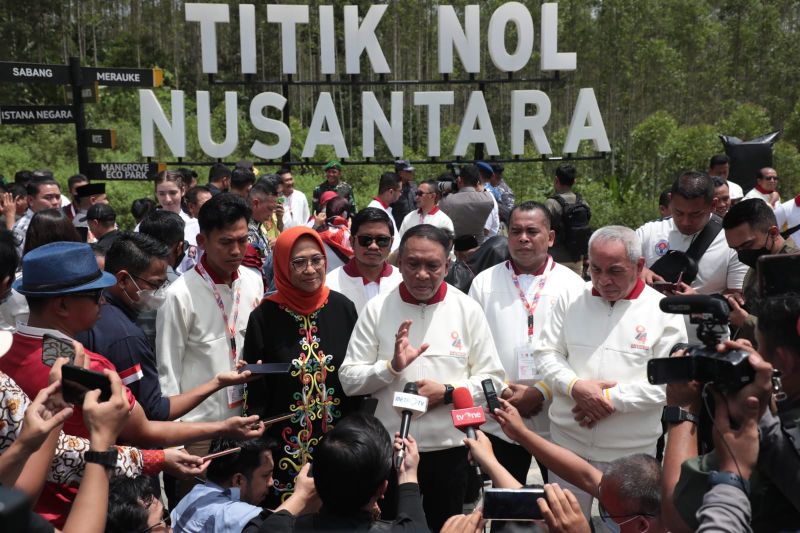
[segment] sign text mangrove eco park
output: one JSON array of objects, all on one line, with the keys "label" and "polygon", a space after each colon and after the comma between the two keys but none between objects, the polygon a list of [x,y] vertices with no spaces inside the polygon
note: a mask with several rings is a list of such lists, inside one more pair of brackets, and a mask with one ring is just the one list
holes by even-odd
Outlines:
[{"label": "sign text mangrove eco park", "polygon": [[[533,16],[524,4],[509,1],[494,10],[489,20],[486,42],[491,61],[498,70],[510,76],[524,68],[532,56],[535,36]],[[437,9],[438,69],[444,80],[453,73],[456,56],[467,73],[473,75],[480,73],[481,51],[480,5],[466,5],[462,20],[451,5],[440,5]],[[373,73],[390,76],[391,70],[375,32],[388,6],[374,5],[362,14],[357,6],[349,5],[343,7],[342,20],[344,33],[345,75],[361,75],[361,58],[365,53]],[[186,156],[185,93],[177,90],[171,91],[171,119],[167,116],[152,91],[144,88],[140,93],[142,152],[145,157],[155,157],[155,132],[157,128],[175,158]],[[551,103],[547,94],[539,90],[510,90],[510,134],[512,155],[522,155],[527,137],[531,139],[540,154],[547,155],[553,152],[544,130],[551,116]],[[376,130],[394,157],[403,157],[403,130],[404,92],[391,92],[389,109],[384,109],[373,91],[363,91],[361,95],[362,111],[362,155],[374,158]],[[277,141],[270,145],[255,139],[250,148],[252,154],[266,160],[281,158],[291,146],[291,133],[285,122],[267,117],[269,108],[282,112],[288,101],[281,93],[261,91],[249,103],[249,119],[256,130],[276,136]],[[204,153],[213,158],[225,158],[235,151],[239,142],[238,115],[239,95],[234,91],[224,92],[225,136],[219,143],[212,138],[209,91],[196,91],[198,142]],[[581,88],[578,94],[563,150],[567,154],[576,153],[581,140],[591,140],[596,151],[609,152],[610,146],[593,88]],[[302,152],[302,158],[313,158],[319,146],[333,146],[338,157],[347,158],[350,154],[331,93],[319,92]],[[482,91],[472,91],[469,96],[452,155],[464,157],[470,144],[483,143],[488,156],[500,155],[489,111]],[[227,4],[186,3],[185,20],[199,25],[203,73],[217,74],[217,31],[229,31],[230,8]],[[297,74],[297,26],[309,23],[310,7],[306,5],[283,5],[267,4],[266,19],[280,30],[282,74]],[[539,31],[540,71],[547,72],[576,70],[576,53],[558,51],[558,4],[543,3]],[[414,91],[413,104],[427,109],[427,153],[429,157],[441,157],[440,124],[442,109],[455,104],[454,91]],[[337,23],[333,6],[318,7],[320,75],[337,74],[335,27]],[[256,74],[256,7],[252,4],[239,4],[239,22],[241,74]],[[507,50],[505,36],[510,26],[514,28],[517,42],[515,50]]]}]

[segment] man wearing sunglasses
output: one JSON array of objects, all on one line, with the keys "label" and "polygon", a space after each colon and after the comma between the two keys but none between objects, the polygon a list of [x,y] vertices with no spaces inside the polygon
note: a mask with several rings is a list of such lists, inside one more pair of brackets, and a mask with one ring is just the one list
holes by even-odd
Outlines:
[{"label": "man wearing sunglasses", "polygon": [[360,313],[368,301],[379,294],[391,291],[403,280],[397,269],[387,262],[393,240],[394,229],[392,221],[386,211],[368,206],[355,216],[352,223],[350,240],[354,255],[348,263],[331,271],[326,277],[326,285],[331,289],[342,293],[354,303],[356,311]]},{"label": "man wearing sunglasses", "polygon": [[397,241],[401,240],[404,233],[412,227],[421,224],[429,224],[448,231],[454,234],[454,226],[452,221],[449,216],[439,209],[437,205],[439,198],[437,190],[437,183],[431,179],[420,184],[415,192],[417,210],[412,211],[406,215],[402,222],[397,237]]},{"label": "man wearing sunglasses", "polygon": [[777,190],[779,178],[775,169],[769,167],[761,168],[756,176],[756,185],[744,196],[744,200],[752,198],[757,198],[762,200],[775,209],[781,202],[780,196]]}]

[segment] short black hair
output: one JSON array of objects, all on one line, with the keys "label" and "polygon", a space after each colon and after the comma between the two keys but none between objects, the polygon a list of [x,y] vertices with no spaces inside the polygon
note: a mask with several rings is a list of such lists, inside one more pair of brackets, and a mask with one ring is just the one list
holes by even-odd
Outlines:
[{"label": "short black hair", "polygon": [[198,178],[197,172],[191,169],[185,167],[177,169],[177,172],[181,173],[185,184],[188,186],[192,180]]},{"label": "short black hair", "polygon": [[249,185],[253,185],[256,180],[255,175],[249,168],[236,167],[231,173],[231,187],[237,189],[243,189]]},{"label": "short black hair", "polygon": [[24,188],[30,182],[33,176],[32,172],[28,170],[20,170],[15,172],[14,179],[14,183],[22,185]]},{"label": "short black hair", "polygon": [[403,235],[398,248],[398,258],[402,257],[406,243],[410,238],[417,237],[427,239],[435,242],[441,245],[446,256],[449,252],[450,240],[445,232],[439,228],[429,224],[421,224],[409,228]]},{"label": "short black hair", "polygon": [[760,301],[758,307],[758,316],[764,316],[764,320],[759,319],[757,326],[762,335],[762,345],[758,350],[763,354],[773,354],[777,348],[783,348],[796,355],[800,355],[800,332],[798,332],[798,322],[800,318],[800,293],[790,292],[781,295],[771,296]]},{"label": "short black hair", "polygon": [[176,213],[160,209],[156,209],[148,213],[142,220],[139,226],[139,232],[150,236],[161,242],[170,248],[176,244],[184,241],[184,230],[185,224],[182,218]]},{"label": "short black hair", "polygon": [[249,193],[250,195],[255,194],[260,194],[266,196],[277,196],[278,194],[277,190],[273,183],[268,180],[260,180],[254,184]]},{"label": "short black hair", "polygon": [[0,230],[0,281],[4,280],[10,277],[13,282],[15,275],[16,269],[19,263],[19,257],[16,246],[17,242],[13,232],[5,230]]},{"label": "short black hair", "polygon": [[259,178],[257,182],[263,182],[270,183],[274,188],[282,187],[283,183],[283,180],[281,176],[277,174],[265,174]]},{"label": "short black hair", "polygon": [[26,185],[26,191],[28,196],[37,196],[40,192],[40,187],[48,185],[56,185],[60,191],[60,186],[55,180],[51,179],[43,179],[39,180],[33,179]]},{"label": "short black hair", "polygon": [[156,209],[156,202],[152,198],[147,197],[134,200],[131,205],[131,215],[139,224],[145,216],[150,212]]},{"label": "short black hair", "polygon": [[231,170],[225,165],[221,163],[216,163],[211,166],[209,170],[208,181],[210,183],[214,183],[218,182],[227,177],[231,177]]},{"label": "short black hair", "polygon": [[16,199],[21,196],[26,196],[27,194],[26,188],[23,185],[16,183],[7,186],[7,192],[11,193],[13,198]]},{"label": "short black hair", "polygon": [[148,528],[149,507],[155,500],[159,500],[159,495],[154,490],[157,485],[153,483],[153,479],[146,476],[140,476],[135,478],[121,477],[112,478],[109,488],[107,517],[105,533],[128,533],[132,531],[142,531]]},{"label": "short black hair", "polygon": [[45,209],[34,214],[30,222],[26,233],[23,251],[23,255],[34,249],[49,243],[61,241],[74,242],[85,242],[78,232],[73,223],[68,218],[61,209]]},{"label": "short black hair", "polygon": [[381,194],[386,191],[392,189],[398,189],[400,182],[400,176],[393,172],[386,172],[381,175],[379,181],[378,194]]},{"label": "short black hair", "polygon": [[187,203],[196,204],[198,200],[198,194],[202,192],[206,192],[211,194],[210,189],[206,186],[199,185],[194,187],[193,187],[186,193],[185,198]]},{"label": "short black hair", "polygon": [[213,197],[205,203],[200,209],[198,215],[198,220],[201,232],[206,235],[210,234],[213,230],[219,230],[231,225],[242,219],[249,221],[251,214],[251,210],[244,199],[236,194],[228,193],[222,193]]},{"label": "short black hair", "polygon": [[69,177],[67,181],[68,188],[70,189],[76,184],[82,182],[87,182],[89,181],[87,177],[85,175],[81,174],[76,174],[74,175]]},{"label": "short black hair", "polygon": [[277,172],[276,173],[277,175],[282,176],[285,174],[290,173],[292,172],[291,167],[287,166],[282,166],[284,167],[279,168]]},{"label": "short black hair", "polygon": [[555,174],[561,184],[566,186],[570,186],[574,185],[577,175],[577,169],[573,165],[569,164],[560,164],[556,169]]},{"label": "short black hair", "polygon": [[730,163],[730,160],[728,156],[724,154],[716,154],[710,158],[709,164],[709,168],[713,168],[713,167]]},{"label": "short black hair", "polygon": [[479,168],[475,165],[468,165],[461,168],[460,171],[459,176],[465,186],[476,187],[480,181],[479,174]]},{"label": "short black hair", "polygon": [[358,513],[387,479],[391,470],[393,449],[391,437],[381,422],[373,416],[365,413],[356,412],[342,419],[333,429],[323,436],[314,453],[313,466],[313,476],[316,489],[325,508],[332,513],[343,516],[348,516]]},{"label": "short black hair", "polygon": [[394,236],[394,226],[388,214],[381,209],[371,207],[367,207],[356,214],[352,220],[350,232],[354,237],[362,225],[368,223],[382,223],[386,225],[391,236]]},{"label": "short black hair", "polygon": [[525,201],[514,206],[509,214],[509,227],[516,211],[537,211],[541,212],[548,230],[552,229],[552,215],[549,209],[542,203],[534,201]]},{"label": "short black hair", "polygon": [[223,456],[212,460],[206,474],[208,479],[217,484],[223,484],[237,473],[241,473],[250,481],[252,472],[261,465],[261,454],[266,451],[272,451],[274,460],[278,447],[277,442],[269,437],[261,437],[261,438],[243,441],[239,441],[222,438],[215,438],[210,445],[209,454],[215,453],[237,447],[242,449],[238,452]]},{"label": "short black hair", "polygon": [[133,232],[121,232],[106,253],[105,271],[115,274],[124,269],[133,275],[140,275],[150,267],[151,262],[155,259],[166,260],[170,249],[162,242],[146,234]]},{"label": "short black hair", "polygon": [[665,189],[667,190],[662,191],[659,196],[659,206],[667,207],[670,203],[671,197],[670,189]]},{"label": "short black hair", "polygon": [[55,177],[52,171],[48,169],[36,169],[32,173],[31,181],[37,182],[46,181],[55,181]]},{"label": "short black hair", "polygon": [[750,198],[733,205],[723,219],[722,223],[723,229],[732,229],[746,223],[753,229],[758,231],[767,232],[770,227],[777,226],[777,222],[775,214],[771,207],[765,202],[759,198]]},{"label": "short black hair", "polygon": [[710,176],[714,184],[714,189],[724,186],[729,187],[726,181],[721,178],[722,177],[716,176]]},{"label": "short black hair", "polygon": [[673,199],[676,195],[688,200],[693,200],[702,197],[707,205],[713,203],[715,189],[714,184],[710,177],[706,173],[695,171],[685,171],[674,181],[670,191]]}]

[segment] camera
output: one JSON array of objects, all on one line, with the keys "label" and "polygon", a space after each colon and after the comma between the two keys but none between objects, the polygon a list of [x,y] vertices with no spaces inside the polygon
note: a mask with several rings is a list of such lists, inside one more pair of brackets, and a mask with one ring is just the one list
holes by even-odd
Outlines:
[{"label": "camera", "polygon": [[718,389],[724,393],[734,393],[754,380],[754,371],[748,361],[749,353],[738,349],[718,353],[716,346],[725,334],[730,310],[728,302],[720,295],[667,296],[660,301],[660,309],[666,313],[690,315],[690,324],[697,324],[697,336],[703,344],[693,345],[676,345],[671,352],[684,348],[687,354],[683,357],[651,359],[648,363],[647,373],[650,384],[663,384],[677,382],[697,381],[701,383],[713,382]]},{"label": "camera", "polygon": [[454,182],[450,181],[436,181],[437,191],[443,196],[450,193],[454,191]]}]

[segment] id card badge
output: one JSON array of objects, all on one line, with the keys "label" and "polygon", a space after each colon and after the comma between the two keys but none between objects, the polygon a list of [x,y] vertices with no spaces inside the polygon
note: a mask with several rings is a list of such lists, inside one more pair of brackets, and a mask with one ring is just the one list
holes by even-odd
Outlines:
[{"label": "id card badge", "polygon": [[233,408],[241,406],[243,402],[244,392],[244,384],[240,384],[226,387],[226,390],[228,402],[228,407],[232,409]]},{"label": "id card badge", "polygon": [[517,363],[518,375],[518,380],[521,382],[533,382],[538,379],[538,375],[536,362],[534,358],[534,351],[533,347],[530,343],[526,343],[515,348],[515,354]]}]

